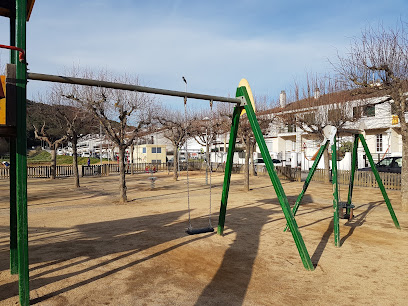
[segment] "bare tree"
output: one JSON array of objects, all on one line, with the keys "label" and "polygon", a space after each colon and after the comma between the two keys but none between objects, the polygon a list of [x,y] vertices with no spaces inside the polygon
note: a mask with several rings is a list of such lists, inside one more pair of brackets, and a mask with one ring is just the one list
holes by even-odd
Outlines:
[{"label": "bare tree", "polygon": [[401,21],[396,27],[387,29],[380,25],[376,28],[369,27],[363,30],[361,36],[353,39],[347,54],[343,56],[337,55],[338,62],[333,64],[336,71],[342,76],[344,81],[352,88],[358,88],[362,94],[369,94],[375,91],[388,96],[392,99],[395,111],[398,116],[400,124],[402,143],[401,198],[402,206],[405,211],[408,211],[408,131],[407,116],[408,106],[406,94],[408,90],[408,32],[407,24]]},{"label": "bare tree", "polygon": [[[253,154],[255,150],[256,145],[256,141],[254,137],[251,125],[246,114],[242,114],[241,117],[238,130],[237,139],[239,139],[244,148],[245,152],[244,175],[244,190],[249,192],[250,180],[250,171],[252,175],[256,175],[254,167],[254,163]],[[273,119],[270,115],[266,113],[262,114],[267,108],[269,106],[266,102],[266,98],[264,97],[259,98],[255,97],[255,102],[257,110],[257,119],[263,134],[266,135],[269,131],[270,125]],[[219,108],[220,115],[228,118],[228,120],[221,120],[224,124],[223,129],[227,131],[230,130],[233,111],[231,105],[221,105]]]},{"label": "bare tree", "polygon": [[[71,143],[72,147],[73,164],[75,187],[80,188],[78,165],[78,155],[77,150],[78,138],[80,134],[88,134],[96,131],[97,122],[90,112],[79,105],[71,106],[59,104],[55,104],[55,111],[56,109],[55,115],[64,127],[67,138]],[[64,103],[60,99],[61,96],[58,92],[59,97],[57,101]]]},{"label": "bare tree", "polygon": [[51,152],[51,178],[54,179],[56,178],[56,151],[61,143],[63,143],[67,138],[67,136],[61,133],[60,136],[54,137],[49,133],[47,131],[47,126],[45,121],[44,121],[40,131],[38,131],[38,129],[36,125],[34,125],[34,128],[35,138],[43,141],[47,142],[50,148]]},{"label": "bare tree", "polygon": [[216,140],[218,135],[222,134],[226,131],[223,129],[225,126],[221,116],[214,111],[213,111],[211,105],[211,111],[202,111],[193,117],[199,118],[193,122],[190,129],[191,134],[198,143],[206,148],[205,154],[207,167],[206,168],[206,182],[208,185],[208,170],[211,164],[210,147]]},{"label": "bare tree", "polygon": [[[102,126],[107,136],[116,146],[119,152],[119,161],[120,183],[119,189],[120,195],[120,203],[127,203],[127,190],[125,176],[125,151],[127,147],[131,145],[137,136],[144,131],[151,121],[154,109],[154,104],[155,100],[149,95],[138,92],[99,88],[84,86],[78,86],[74,88],[72,93],[65,97],[75,101],[89,110],[99,122]],[[138,84],[138,79],[127,76],[121,77],[111,77],[110,80],[116,82]],[[104,80],[108,78],[108,74],[101,72],[97,78]],[[86,72],[84,77],[93,78],[92,73]]]},{"label": "bare tree", "polygon": [[[191,127],[193,121],[191,115],[187,114],[187,121],[185,115],[180,112],[170,110],[166,108],[161,108],[161,111],[155,117],[155,122],[156,120],[163,130],[163,136],[171,142],[173,146],[174,157],[173,160],[173,178],[176,182],[178,179],[178,169],[179,167],[178,162],[178,157],[179,151],[187,140],[191,135]],[[188,156],[186,156],[186,160],[188,163]]]},{"label": "bare tree", "polygon": [[[51,178],[55,180],[56,174],[56,152],[60,144],[61,144],[67,139],[63,125],[55,115],[55,107],[40,102],[36,103],[28,100],[27,107],[27,125],[28,129],[33,128],[34,137],[39,140],[46,142],[49,146],[51,151]],[[41,101],[47,100],[39,96],[38,99]]]},{"label": "bare tree", "polygon": [[[302,99],[295,101],[284,108],[277,114],[284,124],[286,129],[292,131],[299,129],[307,133],[308,138],[320,143],[324,140],[324,136],[323,129],[329,125],[334,126],[339,130],[345,127],[351,123],[357,121],[360,117],[353,113],[353,107],[359,107],[364,103],[355,92],[348,91],[345,87],[343,83],[329,76],[313,76],[307,74],[304,88],[301,89],[302,93]],[[330,166],[329,147],[323,153],[324,158],[325,182],[329,184],[330,178]],[[298,100],[300,91],[298,83],[295,83],[295,92],[293,96]]]},{"label": "bare tree", "polygon": [[[83,134],[84,135],[96,132],[97,130],[98,122],[85,106],[72,99],[67,99],[66,96],[71,94],[77,90],[77,86],[69,84],[53,83],[50,93],[48,95],[49,101],[55,108],[55,116],[64,128],[66,135],[72,146],[73,167],[75,187],[80,188],[78,165],[78,152],[77,147],[79,135]],[[65,75],[77,76],[80,72],[79,68],[75,67],[66,71]]]}]

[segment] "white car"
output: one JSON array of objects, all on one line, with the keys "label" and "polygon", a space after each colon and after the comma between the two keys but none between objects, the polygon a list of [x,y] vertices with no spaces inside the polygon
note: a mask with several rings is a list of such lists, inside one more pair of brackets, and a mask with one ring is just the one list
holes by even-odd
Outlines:
[{"label": "white car", "polygon": [[[265,166],[264,160],[261,158],[256,158],[258,159],[254,159],[254,163],[256,169],[257,166],[263,167],[261,166]],[[272,161],[275,167],[277,166],[281,166],[283,165],[281,160],[276,159],[272,159]]]}]

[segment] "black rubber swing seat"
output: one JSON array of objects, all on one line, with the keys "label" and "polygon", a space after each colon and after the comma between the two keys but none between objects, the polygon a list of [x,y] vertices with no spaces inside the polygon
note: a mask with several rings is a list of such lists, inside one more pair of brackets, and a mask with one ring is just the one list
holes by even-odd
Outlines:
[{"label": "black rubber swing seat", "polygon": [[200,234],[203,233],[214,232],[214,228],[210,227],[206,227],[204,228],[196,228],[198,229],[189,228],[186,230],[186,234],[187,233],[190,235]]}]

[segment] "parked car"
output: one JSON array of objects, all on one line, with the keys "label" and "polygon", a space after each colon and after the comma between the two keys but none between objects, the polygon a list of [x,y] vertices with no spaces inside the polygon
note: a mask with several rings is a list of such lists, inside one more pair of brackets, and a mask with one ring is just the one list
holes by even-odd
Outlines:
[{"label": "parked car", "polygon": [[[256,169],[258,168],[256,167],[261,167],[265,166],[264,160],[261,158],[256,158],[258,159],[254,159],[255,170]],[[282,161],[277,159],[272,159],[272,161],[275,167],[278,166],[282,166]]]},{"label": "parked car", "polygon": [[[187,162],[185,157],[180,157],[179,160],[179,170],[184,171],[187,169]],[[170,158],[167,162],[168,167],[173,167],[174,165],[174,158]]]},{"label": "parked car", "polygon": [[[376,166],[378,172],[401,173],[402,161],[402,157],[387,157],[377,163]],[[368,167],[359,169],[357,170],[361,171],[372,171],[371,167]]]}]

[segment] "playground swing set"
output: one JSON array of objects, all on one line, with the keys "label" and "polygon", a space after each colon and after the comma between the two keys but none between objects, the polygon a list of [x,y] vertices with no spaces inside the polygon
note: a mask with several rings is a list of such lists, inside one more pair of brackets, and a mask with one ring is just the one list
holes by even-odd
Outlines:
[{"label": "playground swing set", "polygon": [[[347,219],[351,221],[353,217],[353,210],[355,207],[352,203],[352,198],[354,182],[354,178],[356,170],[357,160],[357,151],[359,142],[361,142],[377,182],[394,224],[397,229],[400,229],[400,226],[376,166],[363,135],[361,131],[357,130],[344,130],[338,131],[334,126],[326,126],[324,129],[325,138],[320,148],[317,153],[315,160],[311,168],[305,181],[301,192],[298,196],[292,210],[293,215],[295,216],[297,212],[304,195],[306,192],[324,152],[327,148],[329,144],[331,145],[332,157],[331,161],[332,165],[333,202],[333,220],[334,242],[336,247],[340,247],[340,233],[339,220],[340,218]],[[336,138],[339,133],[350,135],[354,135],[354,142],[353,144],[350,177],[347,200],[346,202],[339,201],[340,191],[338,186],[337,167],[337,147]],[[287,231],[289,225],[287,225],[283,231]]]},{"label": "playground swing set", "polygon": [[[223,97],[139,86],[135,85],[61,76],[33,73],[27,73],[27,68],[25,60],[26,40],[26,24],[34,4],[35,0],[15,0],[15,8],[13,1],[0,4],[0,16],[10,17],[10,46],[4,46],[12,50],[10,58],[11,64],[7,64],[6,75],[6,97],[0,106],[0,111],[5,120],[0,123],[0,136],[10,137],[10,268],[11,274],[19,274],[19,296],[21,305],[30,305],[29,292],[28,229],[27,198],[26,124],[26,92],[27,80],[33,80],[102,87],[179,97],[203,100],[230,103],[235,104],[232,119],[227,158],[226,162],[217,233],[223,236],[234,153],[240,117],[242,113],[246,113],[270,178],[286,220],[304,266],[308,270],[315,270],[294,217],[302,197],[317,166],[317,159],[305,183],[304,187],[292,212],[281,183],[276,172],[255,114],[251,90],[245,79],[241,81],[236,92],[236,98]],[[333,203],[335,224],[338,228],[338,196],[335,139],[335,135],[332,140],[333,160]],[[357,143],[357,138],[361,140],[369,158],[370,163],[397,228],[399,228],[398,222],[393,211],[383,185],[361,134],[356,134],[355,147]],[[189,214],[189,234],[195,234],[213,231],[210,211],[208,227],[193,229]],[[352,183],[349,194],[347,210],[351,210],[351,203]],[[354,176],[356,152],[353,148],[353,170],[350,175]],[[323,146],[327,146],[327,141],[318,152],[323,153]],[[188,190],[188,206],[189,204],[189,185]],[[19,51],[20,57],[16,56]]]},{"label": "playground swing set", "polygon": [[[187,134],[188,136],[187,125],[187,96],[184,99],[184,113],[185,119],[184,117],[185,123],[185,145],[187,166],[186,167],[186,174],[187,194],[188,216],[188,227],[186,231],[187,234],[192,235],[205,233],[214,232],[214,229],[212,225],[211,218],[212,212],[211,214],[212,202],[211,204],[212,199],[211,195],[212,189],[212,184],[211,180],[212,176],[212,172],[209,157],[206,158],[206,172],[209,168],[210,177],[209,186],[209,206],[208,223],[208,227],[197,228],[193,228],[191,220],[190,196],[189,177],[189,170],[188,153]],[[213,100],[210,100],[211,116],[213,120],[212,110],[213,112]],[[206,141],[208,143],[208,135]]]}]

